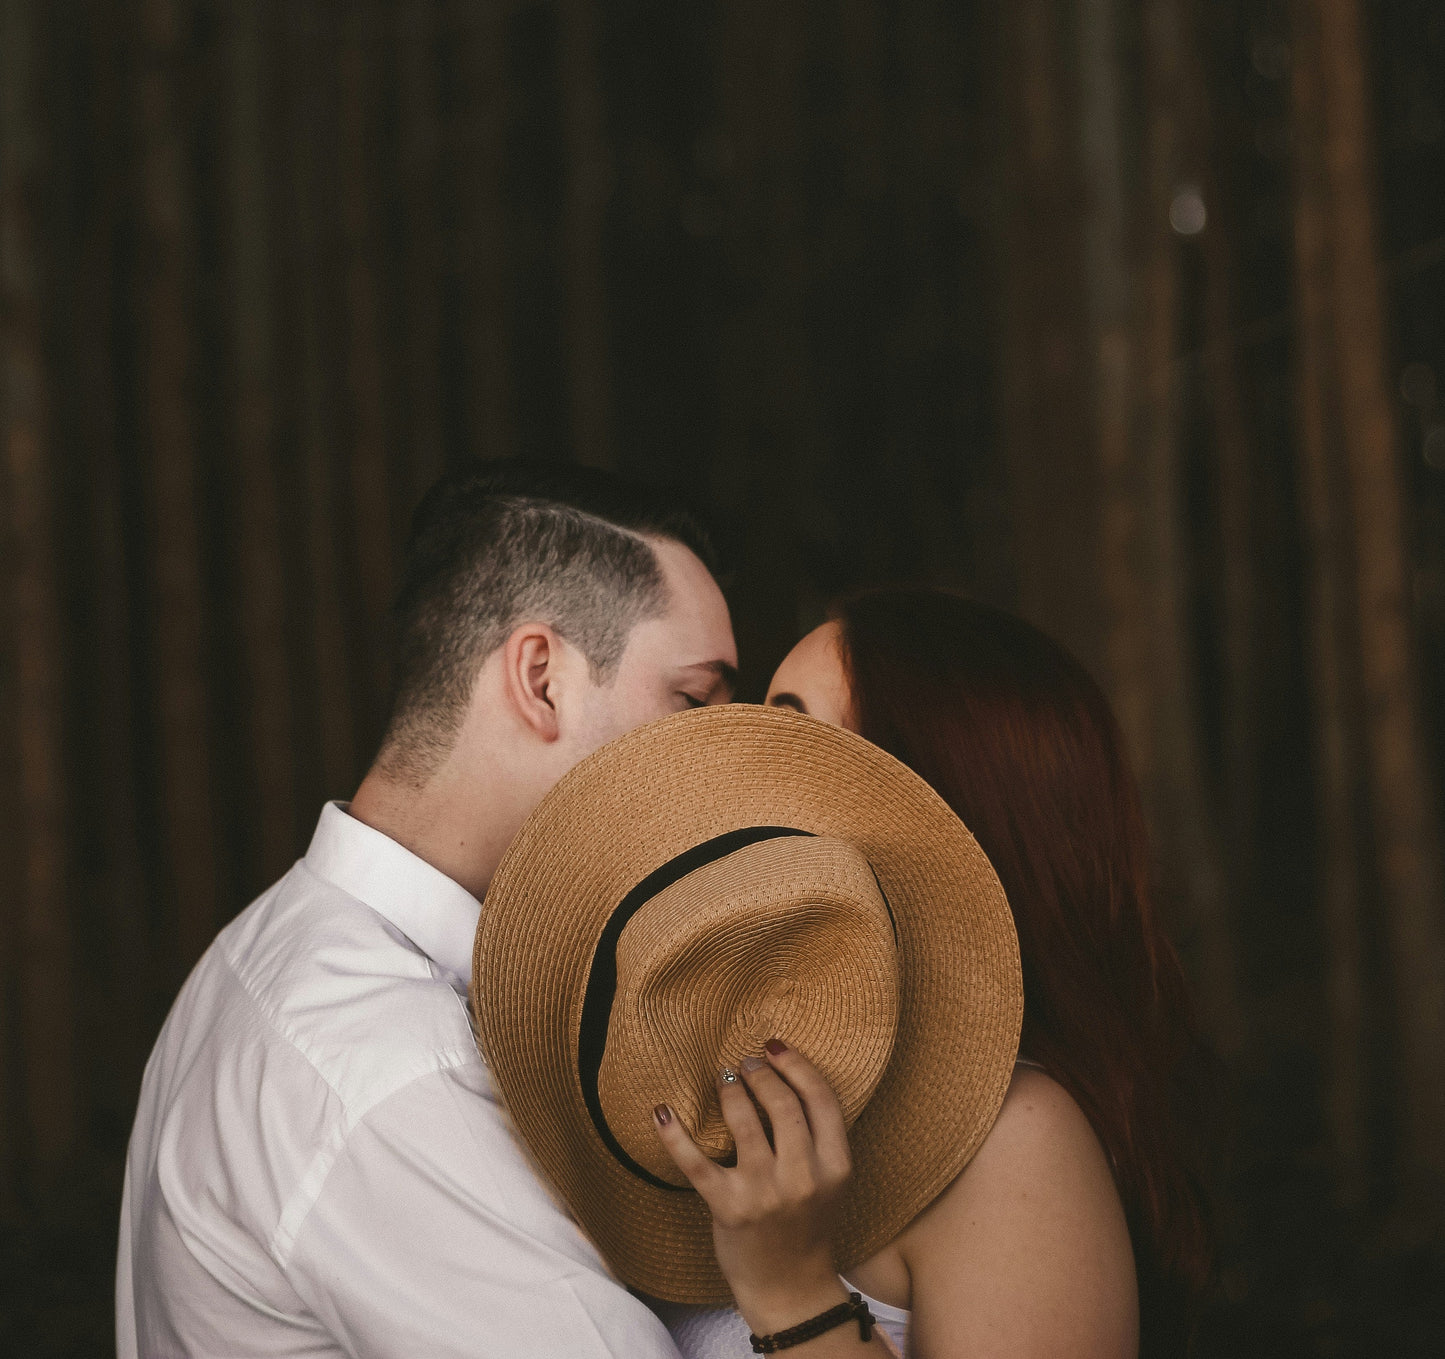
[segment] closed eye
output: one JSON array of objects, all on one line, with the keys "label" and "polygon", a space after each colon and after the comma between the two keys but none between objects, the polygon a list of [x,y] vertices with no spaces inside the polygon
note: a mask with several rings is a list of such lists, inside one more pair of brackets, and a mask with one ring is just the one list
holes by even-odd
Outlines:
[{"label": "closed eye", "polygon": [[706,705],[705,700],[699,698],[691,694],[684,692],[679,692],[679,697],[681,697],[689,708],[700,708]]}]

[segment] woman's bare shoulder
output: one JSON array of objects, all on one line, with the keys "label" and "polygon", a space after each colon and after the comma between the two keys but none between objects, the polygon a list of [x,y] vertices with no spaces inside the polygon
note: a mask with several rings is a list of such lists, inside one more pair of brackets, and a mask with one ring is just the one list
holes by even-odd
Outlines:
[{"label": "woman's bare shoulder", "polygon": [[1039,1070],[1018,1068],[995,1125],[968,1167],[908,1229],[898,1243],[911,1277],[916,1352],[931,1359],[978,1352],[1014,1356],[1066,1353],[1112,1359],[1137,1352],[1137,1291],[1132,1250],[1123,1210],[1104,1152],[1086,1117],[1065,1089]]},{"label": "woman's bare shoulder", "polygon": [[[962,1188],[970,1179],[970,1172],[982,1167],[1037,1176],[1047,1172],[1071,1181],[1080,1176],[1079,1188],[1107,1186],[1109,1201],[1118,1203],[1104,1150],[1083,1111],[1064,1087],[1039,1068],[1020,1065],[1015,1071],[997,1120],[973,1161],[954,1184]],[[972,1177],[974,1188],[980,1177],[976,1172]]]}]

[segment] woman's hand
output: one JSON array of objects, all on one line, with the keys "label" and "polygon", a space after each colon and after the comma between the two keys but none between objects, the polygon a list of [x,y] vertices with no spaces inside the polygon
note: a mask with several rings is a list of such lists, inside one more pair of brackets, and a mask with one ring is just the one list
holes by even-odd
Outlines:
[{"label": "woman's hand", "polygon": [[[739,1081],[718,1083],[723,1118],[733,1135],[737,1150],[736,1168],[721,1167],[700,1150],[664,1105],[653,1111],[658,1134],[671,1157],[711,1209],[716,1257],[742,1314],[755,1333],[766,1334],[790,1327],[848,1299],[834,1267],[831,1234],[836,1207],[852,1168],[845,1127],[836,1096],[818,1071],[800,1054],[775,1039],[767,1045],[767,1058],[743,1059]],[[773,1131],[771,1146],[748,1091],[767,1114]]]}]

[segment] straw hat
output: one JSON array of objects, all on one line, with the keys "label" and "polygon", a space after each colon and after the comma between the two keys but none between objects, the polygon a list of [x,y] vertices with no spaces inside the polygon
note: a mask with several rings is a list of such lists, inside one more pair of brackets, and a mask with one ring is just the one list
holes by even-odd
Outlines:
[{"label": "straw hat", "polygon": [[478,1039],[520,1134],[554,1187],[624,1283],[669,1302],[727,1303],[731,1295],[714,1259],[709,1211],[669,1159],[652,1126],[652,1106],[665,1101],[701,1147],[722,1161],[733,1149],[716,1101],[716,1075],[777,1036],[807,1056],[832,1083],[849,1123],[854,1169],[834,1233],[838,1266],[845,1271],[891,1241],[965,1166],[992,1125],[1006,1092],[1018,1045],[1023,996],[1015,931],[1003,890],[975,839],[931,788],[904,765],[854,734],[794,713],[742,704],[683,712],[630,732],[580,763],[541,803],[510,846],[486,894],[476,938],[471,996]]}]

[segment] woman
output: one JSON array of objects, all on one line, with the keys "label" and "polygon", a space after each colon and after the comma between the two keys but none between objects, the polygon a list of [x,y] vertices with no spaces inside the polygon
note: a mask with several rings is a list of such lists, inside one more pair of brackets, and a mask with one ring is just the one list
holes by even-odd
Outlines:
[{"label": "woman", "polygon": [[[1180,967],[1153,911],[1142,811],[1119,731],[1100,691],[1077,662],[1040,632],[1016,618],[938,590],[883,590],[855,597],[793,649],[773,678],[767,701],[852,729],[907,763],[939,792],[973,832],[998,873],[1015,914],[1023,969],[1025,1013],[1019,1066],[994,1129],[965,1171],[885,1249],[850,1272],[849,1283],[896,1315],[909,1311],[909,1350],[932,1359],[976,1354],[1106,1356],[1182,1354],[1208,1267],[1208,1246],[1190,1146],[1202,1122],[1205,1053],[1194,1032]],[[707,1353],[710,1319],[671,1317],[683,1354]],[[659,1131],[684,1170],[695,1165],[675,1128]]]}]

